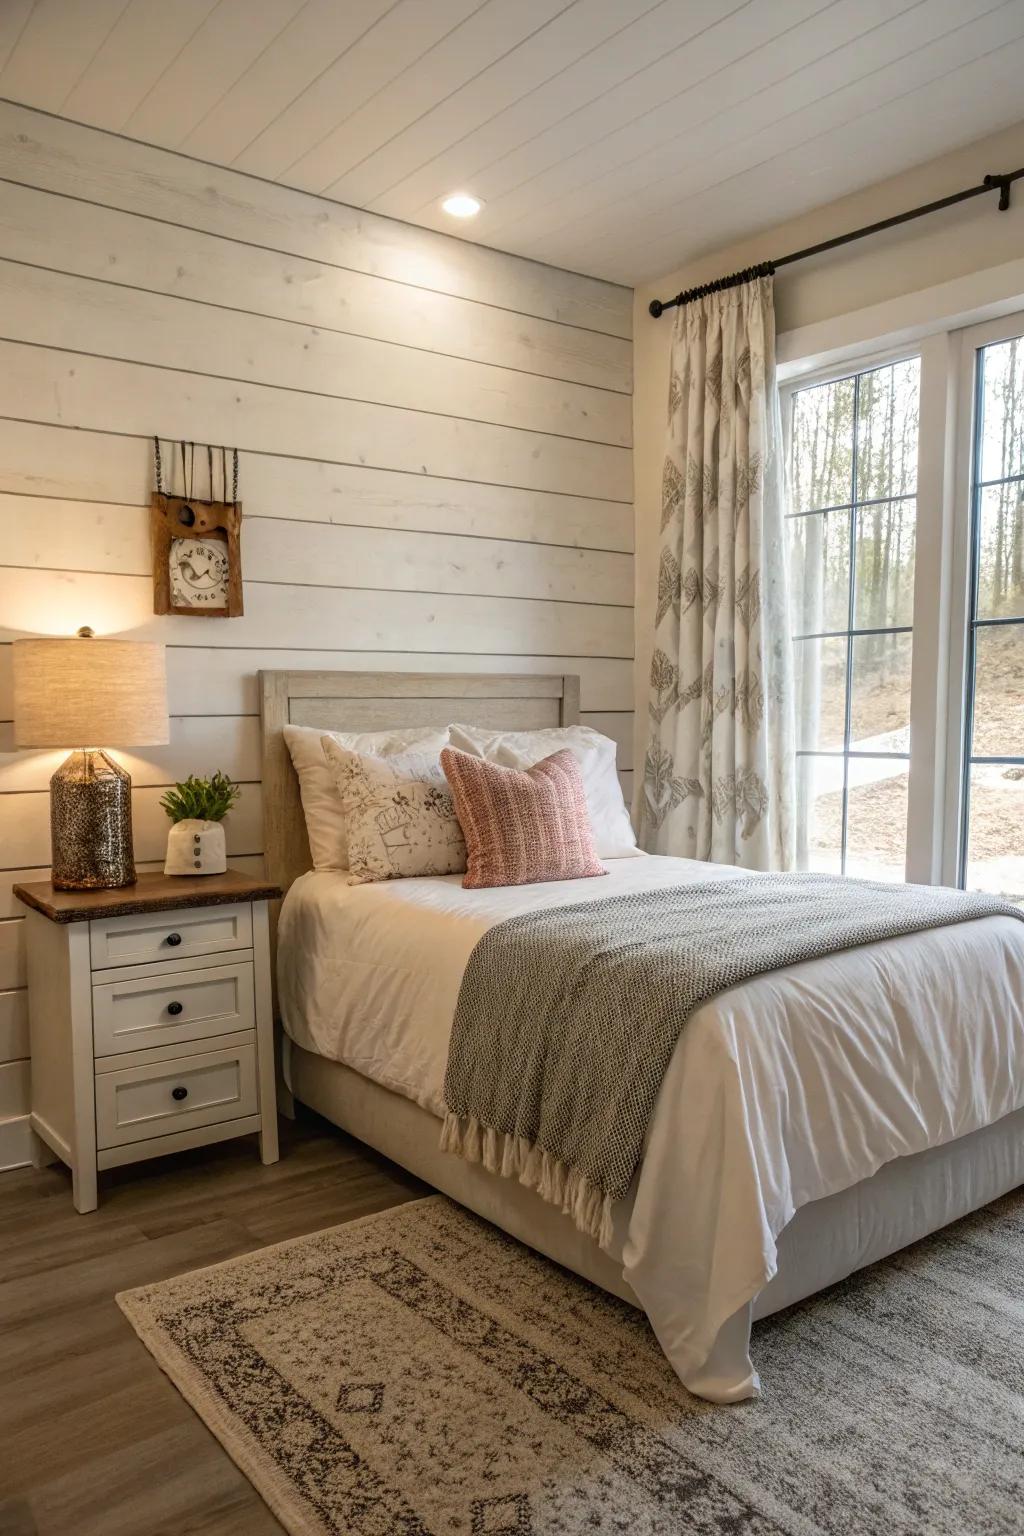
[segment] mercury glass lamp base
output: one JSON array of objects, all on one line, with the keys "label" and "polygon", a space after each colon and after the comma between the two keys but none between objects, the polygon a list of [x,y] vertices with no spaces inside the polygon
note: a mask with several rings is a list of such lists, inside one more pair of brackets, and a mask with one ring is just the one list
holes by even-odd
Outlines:
[{"label": "mercury glass lamp base", "polygon": [[50,779],[52,867],[51,878],[54,888],[69,890],[117,888],[136,883],[136,873],[133,854],[130,775],[101,750],[74,751]]}]

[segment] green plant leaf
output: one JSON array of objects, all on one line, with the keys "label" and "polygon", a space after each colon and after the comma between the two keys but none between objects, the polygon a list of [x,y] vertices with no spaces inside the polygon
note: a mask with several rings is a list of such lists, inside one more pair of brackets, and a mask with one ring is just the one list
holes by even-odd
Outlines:
[{"label": "green plant leaf", "polygon": [[173,823],[188,819],[222,821],[240,797],[240,788],[223,772],[217,770],[211,778],[202,778],[192,775],[166,791],[159,803]]}]

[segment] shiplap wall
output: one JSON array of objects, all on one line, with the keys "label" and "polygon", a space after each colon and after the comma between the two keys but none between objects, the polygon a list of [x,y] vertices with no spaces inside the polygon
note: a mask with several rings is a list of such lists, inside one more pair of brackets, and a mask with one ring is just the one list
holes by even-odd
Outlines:
[{"label": "shiplap wall", "polygon": [[[133,775],[136,852],[142,867],[159,867],[167,835],[161,788],[184,774],[223,768],[246,786],[227,827],[232,861],[258,871],[262,846],[256,675],[260,667],[579,671],[583,719],[618,738],[623,769],[631,762],[633,624],[630,293],[626,290],[464,243],[8,104],[0,107],[0,723],[0,1167],[22,1157],[29,1074],[22,922],[10,888],[19,878],[45,878],[49,855],[47,780],[63,754],[12,752],[10,640],[26,634],[69,634],[86,622],[98,632],[166,641],[172,721],[169,747],[119,755]],[[246,616],[237,620],[153,618],[147,506],[152,483],[151,434],[240,447]]]}]

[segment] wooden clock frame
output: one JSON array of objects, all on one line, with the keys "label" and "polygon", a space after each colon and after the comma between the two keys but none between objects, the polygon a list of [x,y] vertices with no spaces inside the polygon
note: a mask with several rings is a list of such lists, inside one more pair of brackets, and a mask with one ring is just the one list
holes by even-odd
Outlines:
[{"label": "wooden clock frame", "polygon": [[[243,615],[243,593],[240,548],[241,503],[205,501],[153,492],[151,499],[151,534],[154,565],[154,612],[159,615],[174,615],[208,617],[234,617]],[[228,570],[226,607],[200,608],[176,605],[172,597],[169,562],[172,540],[191,537],[221,542],[226,548]]]}]

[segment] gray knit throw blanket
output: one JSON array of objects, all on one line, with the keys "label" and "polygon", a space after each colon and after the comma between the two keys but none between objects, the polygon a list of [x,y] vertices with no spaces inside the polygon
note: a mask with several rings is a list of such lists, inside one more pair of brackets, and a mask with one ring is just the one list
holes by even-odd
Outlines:
[{"label": "gray knit throw blanket", "polygon": [[934,887],[881,884],[808,873],[747,876],[631,893],[514,917],[487,930],[470,956],[460,990],[447,1063],[442,1148],[528,1186],[571,1217],[579,1229],[607,1248],[612,1236],[612,1204],[625,1196],[642,1155],[653,1106],[686,1019],[713,995],[760,974],[864,944],[997,914],[1024,919],[1024,912],[994,897]]}]

